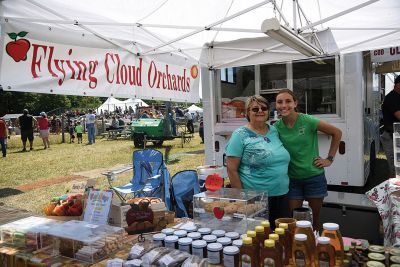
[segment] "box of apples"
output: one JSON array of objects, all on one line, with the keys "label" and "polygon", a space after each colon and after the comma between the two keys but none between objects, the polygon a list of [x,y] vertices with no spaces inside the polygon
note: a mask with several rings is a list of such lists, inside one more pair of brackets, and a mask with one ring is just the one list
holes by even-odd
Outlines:
[{"label": "box of apples", "polygon": [[71,195],[65,195],[58,197],[53,198],[51,202],[46,205],[43,210],[44,214],[48,217],[52,219],[63,220],[80,220],[84,209],[84,198],[82,194],[73,194]]}]

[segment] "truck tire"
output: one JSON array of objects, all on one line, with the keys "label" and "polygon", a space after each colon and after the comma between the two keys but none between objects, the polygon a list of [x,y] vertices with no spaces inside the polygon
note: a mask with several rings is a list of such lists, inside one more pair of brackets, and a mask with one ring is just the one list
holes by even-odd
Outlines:
[{"label": "truck tire", "polygon": [[158,146],[158,147],[162,146],[163,142],[163,140],[158,140],[160,141],[153,141],[154,146]]},{"label": "truck tire", "polygon": [[141,134],[134,134],[133,137],[134,146],[137,148],[143,148],[144,146],[144,136]]}]

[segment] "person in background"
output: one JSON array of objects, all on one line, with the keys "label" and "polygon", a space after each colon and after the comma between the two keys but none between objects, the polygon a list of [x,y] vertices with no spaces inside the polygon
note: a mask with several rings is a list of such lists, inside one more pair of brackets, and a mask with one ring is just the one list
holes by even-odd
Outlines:
[{"label": "person in background", "polygon": [[189,133],[194,133],[193,117],[191,113],[190,113],[188,109],[186,109],[184,115],[184,116],[186,120],[187,130],[188,128]]},{"label": "person in background", "polygon": [[154,114],[151,112],[148,114],[149,118],[154,118]]},{"label": "person in background", "polygon": [[380,140],[382,144],[382,147],[385,153],[389,167],[389,178],[397,177],[396,176],[394,162],[393,137],[393,123],[400,122],[400,76],[397,76],[394,81],[394,87],[392,91],[388,93],[385,97],[382,105],[382,109],[384,125],[384,132],[380,135]]},{"label": "person in background", "polygon": [[96,117],[92,109],[88,109],[88,114],[86,114],[86,127],[88,134],[88,144],[91,145],[95,143],[95,125]]},{"label": "person in background", "polygon": [[68,130],[70,137],[70,143],[74,143],[75,138],[74,129],[74,123],[70,120],[68,123]]},{"label": "person in background", "polygon": [[78,144],[81,143],[82,143],[83,127],[84,126],[82,126],[80,121],[78,121],[76,126],[75,127],[75,131],[77,135],[77,140]]},{"label": "person in background", "polygon": [[[290,213],[294,209],[302,206],[303,200],[307,200],[313,212],[313,226],[314,230],[319,230],[319,223],[320,211],[322,207],[323,200],[327,195],[327,181],[325,175],[324,168],[331,165],[338,149],[342,134],[341,130],[330,124],[313,116],[297,112],[297,99],[294,93],[288,89],[284,89],[279,91],[276,97],[276,108],[282,117],[274,125],[278,131],[281,141],[290,154],[290,161],[288,173],[290,178],[289,189],[289,203]],[[318,138],[318,131],[325,133],[331,137],[330,147],[326,158],[319,155]]]},{"label": "person in background", "polygon": [[269,103],[263,96],[250,96],[246,102],[246,116],[248,124],[237,129],[233,133],[226,146],[227,165],[227,169],[232,188],[259,190],[263,190],[267,192],[268,198],[269,220],[273,229],[275,227],[275,219],[283,217],[288,217],[289,212],[287,195],[289,188],[288,166],[290,159],[289,153],[284,147],[274,126],[267,125],[269,114]]},{"label": "person in background", "polygon": [[149,118],[149,116],[147,112],[148,111],[144,111],[141,117],[142,118]]},{"label": "person in background", "polygon": [[30,115],[28,110],[24,108],[23,113],[24,114],[17,119],[17,124],[20,128],[21,132],[21,139],[23,144],[23,148],[22,151],[25,152],[26,150],[26,144],[27,140],[29,140],[30,148],[30,150],[33,150],[33,142],[34,140],[33,129],[37,127],[37,121],[34,117]]},{"label": "person in background", "polygon": [[2,156],[5,157],[6,157],[7,147],[7,143],[8,131],[5,120],[1,117],[0,118],[0,143],[2,152]]},{"label": "person in background", "polygon": [[44,149],[50,148],[50,144],[49,137],[50,132],[49,125],[49,121],[45,112],[41,112],[40,114],[40,118],[38,118],[38,124],[40,135],[40,136],[42,139],[44,147]]}]

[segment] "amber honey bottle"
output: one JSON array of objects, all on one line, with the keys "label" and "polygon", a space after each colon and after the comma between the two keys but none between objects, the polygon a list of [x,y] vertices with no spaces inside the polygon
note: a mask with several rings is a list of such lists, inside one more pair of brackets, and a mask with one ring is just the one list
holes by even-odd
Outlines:
[{"label": "amber honey bottle", "polygon": [[278,253],[281,257],[282,262],[283,262],[284,256],[284,252],[283,247],[279,240],[279,235],[274,233],[269,235],[269,239],[274,240],[275,242],[275,247],[278,252]]},{"label": "amber honey bottle", "polygon": [[315,257],[316,261],[316,265],[319,267],[334,267],[335,265],[335,252],[334,248],[330,243],[330,238],[326,237],[318,237],[317,240],[316,254]]},{"label": "amber honey bottle", "polygon": [[[287,223],[280,223],[278,227],[284,229],[285,233],[284,238],[284,246],[287,253],[288,258],[290,259],[292,256],[292,246],[293,240],[292,235],[289,230],[288,225]],[[285,264],[287,264],[286,262]]]},{"label": "amber honey bottle", "polygon": [[275,233],[278,234],[279,238],[279,243],[281,244],[283,253],[282,258],[284,264],[287,265],[289,264],[289,255],[287,249],[287,247],[285,245],[285,230],[282,228],[275,228]]},{"label": "amber honey bottle", "polygon": [[256,237],[256,232],[254,231],[247,231],[247,237],[251,237],[252,239],[253,244],[257,250],[258,252],[260,248],[260,247],[259,243]]},{"label": "amber honey bottle", "polygon": [[[295,234],[305,234],[307,237],[307,244],[310,252],[315,252],[316,247],[315,236],[312,227],[311,222],[302,220],[304,221],[297,221],[296,224]],[[314,253],[311,254],[311,256],[314,263]]]},{"label": "amber honey bottle", "polygon": [[269,236],[265,235],[264,231],[264,227],[262,226],[256,226],[255,229],[256,235],[256,239],[258,242],[261,250],[262,247],[264,247],[264,241],[269,238],[267,237]]},{"label": "amber honey bottle", "polygon": [[260,255],[260,266],[263,267],[283,267],[281,256],[275,246],[275,241],[270,239],[268,239],[264,241],[264,245],[261,250]]},{"label": "amber honey bottle", "polygon": [[243,241],[242,245],[240,249],[240,257],[241,267],[258,267],[259,261],[259,254],[254,245],[251,237],[246,237],[241,241]]},{"label": "amber honey bottle", "polygon": [[292,249],[292,258],[295,266],[300,267],[308,267],[315,266],[312,263],[311,252],[308,245],[307,244],[307,235],[303,234],[295,234]]},{"label": "amber honey bottle", "polygon": [[261,222],[261,226],[265,227],[264,228],[264,232],[267,238],[272,232],[272,231],[270,227],[270,222],[266,220],[265,220]]},{"label": "amber honey bottle", "polygon": [[344,249],[343,240],[341,234],[339,230],[339,225],[335,223],[324,223],[323,226],[323,231],[321,235],[322,236],[331,238],[330,239],[330,244],[334,247],[335,251],[335,255],[337,264],[340,265],[344,259]]}]

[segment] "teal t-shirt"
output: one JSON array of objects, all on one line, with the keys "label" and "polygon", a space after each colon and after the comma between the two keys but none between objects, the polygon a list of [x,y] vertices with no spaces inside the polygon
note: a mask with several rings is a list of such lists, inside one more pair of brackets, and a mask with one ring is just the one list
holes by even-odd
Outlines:
[{"label": "teal t-shirt", "polygon": [[284,146],[289,153],[291,158],[288,173],[290,178],[299,179],[303,179],[322,174],[324,172],[324,168],[319,168],[314,165],[314,159],[318,157],[319,153],[317,129],[318,124],[320,120],[313,116],[301,113],[299,115],[293,127],[289,128],[285,125],[282,119],[278,120],[274,125],[279,133],[280,138]]},{"label": "teal t-shirt", "polygon": [[265,135],[261,135],[243,126],[234,131],[226,147],[226,155],[241,158],[238,171],[241,182],[244,189],[263,190],[267,191],[269,196],[279,196],[287,193],[289,180],[287,172],[290,159],[289,153],[284,147],[279,138],[277,130],[273,126],[269,126],[269,132]]}]

